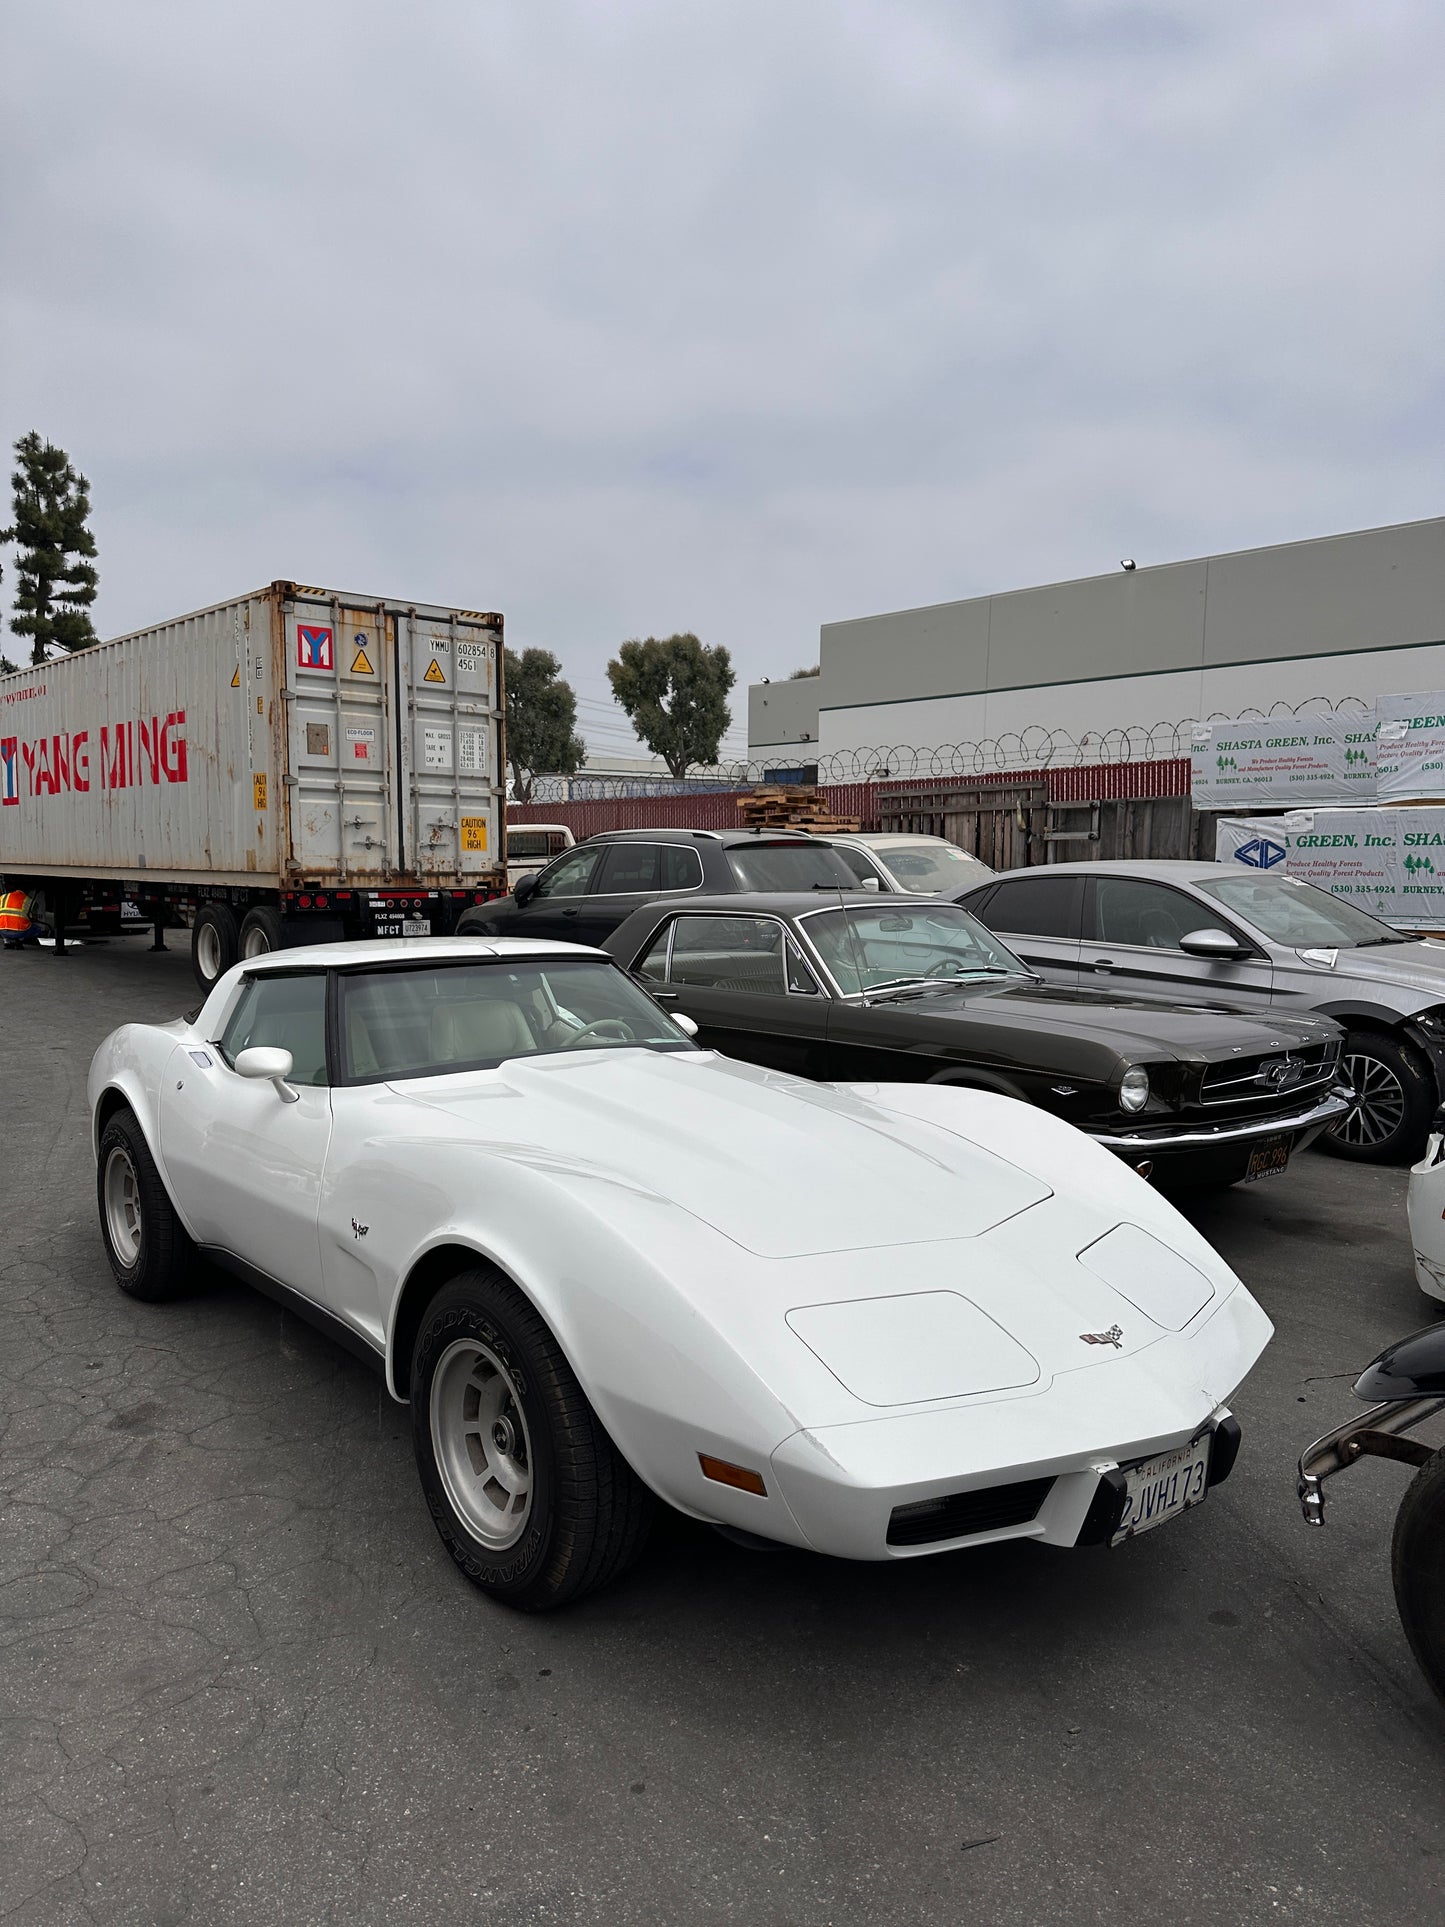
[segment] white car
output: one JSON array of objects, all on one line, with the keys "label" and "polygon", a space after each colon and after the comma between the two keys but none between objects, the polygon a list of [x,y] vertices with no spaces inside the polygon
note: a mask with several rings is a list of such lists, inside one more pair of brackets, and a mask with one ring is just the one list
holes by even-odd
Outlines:
[{"label": "white car", "polygon": [[1423,1294],[1445,1305],[1445,1111],[1435,1117],[1422,1159],[1411,1168],[1408,1186],[1407,1206],[1416,1277]]},{"label": "white car", "polygon": [[654,1498],[743,1537],[875,1561],[1018,1537],[1064,1546],[1128,1537],[1187,1510],[1230,1470],[1240,1434],[1226,1404],[1271,1337],[1269,1320],[1212,1248],[1147,1183],[1068,1125],[1012,1099],[944,1086],[824,1087],[707,1053],[605,954],[565,944],[457,939],[339,944],[273,953],[230,970],[188,1020],[121,1027],[97,1051],[89,1081],[102,1234],[121,1289],[151,1300],[182,1288],[201,1254],[227,1266],[378,1363],[394,1398],[409,1402],[422,1488],[439,1532],[462,1572],[494,1596],[530,1610],[562,1604],[618,1573],[640,1547]]},{"label": "white car", "polygon": [[991,881],[996,874],[989,866],[945,838],[921,833],[829,833],[826,837],[864,886],[890,893],[959,895]]}]

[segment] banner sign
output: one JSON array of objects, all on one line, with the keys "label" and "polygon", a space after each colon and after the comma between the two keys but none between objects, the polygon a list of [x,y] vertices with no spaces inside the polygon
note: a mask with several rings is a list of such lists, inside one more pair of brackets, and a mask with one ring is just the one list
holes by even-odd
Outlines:
[{"label": "banner sign", "polygon": [[1197,809],[1217,809],[1268,803],[1370,803],[1376,799],[1375,713],[1346,716],[1342,714],[1203,724],[1195,728],[1192,746],[1191,799]]},{"label": "banner sign", "polygon": [[1382,802],[1445,796],[1445,695],[1436,693],[1381,696],[1377,701],[1378,734],[1377,741],[1378,776],[1377,797]]},{"label": "banner sign", "polygon": [[1290,875],[1333,893],[1401,929],[1445,929],[1445,808],[1420,808],[1332,809],[1296,810],[1273,818],[1223,818],[1216,827],[1216,861]]}]

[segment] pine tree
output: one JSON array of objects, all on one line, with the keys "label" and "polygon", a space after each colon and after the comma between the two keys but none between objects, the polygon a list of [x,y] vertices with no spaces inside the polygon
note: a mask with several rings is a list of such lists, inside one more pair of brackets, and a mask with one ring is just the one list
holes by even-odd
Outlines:
[{"label": "pine tree", "polygon": [[42,664],[55,649],[76,650],[99,641],[88,612],[97,592],[96,543],[87,525],[90,512],[89,483],[73,467],[66,454],[32,432],[14,444],[19,465],[12,476],[14,522],[0,533],[0,541],[15,541],[17,586],[11,631],[32,638],[32,664]]}]

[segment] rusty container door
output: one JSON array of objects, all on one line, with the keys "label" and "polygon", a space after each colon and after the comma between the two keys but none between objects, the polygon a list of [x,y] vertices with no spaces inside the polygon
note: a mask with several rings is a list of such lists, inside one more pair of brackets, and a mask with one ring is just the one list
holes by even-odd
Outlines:
[{"label": "rusty container door", "polygon": [[305,879],[364,884],[386,880],[397,871],[398,820],[393,802],[395,731],[393,725],[392,624],[384,606],[302,592],[278,598],[275,616],[284,671],[284,786],[292,872]]},{"label": "rusty container door", "polygon": [[504,861],[504,797],[501,616],[414,609],[394,616],[398,693],[404,761],[402,776],[404,864],[418,879],[433,885],[479,881]]}]

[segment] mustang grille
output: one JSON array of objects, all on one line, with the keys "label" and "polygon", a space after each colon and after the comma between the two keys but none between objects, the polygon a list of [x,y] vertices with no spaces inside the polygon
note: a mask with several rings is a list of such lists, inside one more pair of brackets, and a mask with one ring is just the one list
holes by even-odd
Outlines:
[{"label": "mustang grille", "polygon": [[1035,1518],[1052,1485],[1052,1476],[1039,1479],[967,1491],[895,1507],[891,1515],[886,1543],[895,1546],[922,1545],[1027,1523]]},{"label": "mustang grille", "polygon": [[1308,1095],[1331,1082],[1338,1071],[1341,1045],[1336,1040],[1303,1050],[1289,1050],[1244,1056],[1207,1067],[1202,1080],[1201,1098],[1204,1105],[1247,1104],[1263,1105],[1300,1095]]}]

